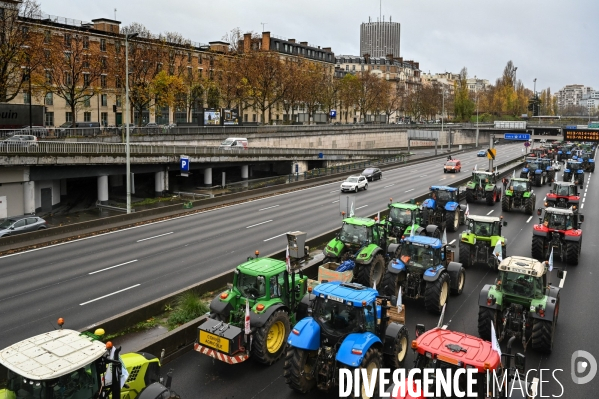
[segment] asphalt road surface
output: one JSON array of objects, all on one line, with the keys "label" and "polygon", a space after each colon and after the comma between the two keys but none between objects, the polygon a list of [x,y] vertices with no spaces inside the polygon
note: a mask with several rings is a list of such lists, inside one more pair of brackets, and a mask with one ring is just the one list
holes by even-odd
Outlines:
[{"label": "asphalt road surface", "polygon": [[[280,250],[285,246],[284,232],[303,229],[311,237],[341,226],[339,181],[307,189],[179,218],[1,257],[2,285],[0,292],[0,348],[54,327],[57,317],[64,317],[68,328],[82,328],[235,267],[258,249],[263,255]],[[369,183],[368,190],[354,195],[356,216],[367,216],[385,208],[390,198],[404,200],[426,192],[430,184],[446,184],[467,174],[444,174],[442,170],[444,159],[435,159],[383,172],[383,180]],[[474,167],[487,168],[488,159],[476,157],[476,150],[460,155],[465,171]],[[521,155],[522,143],[500,146],[497,158],[500,162]]]},{"label": "asphalt road surface", "polygon": [[[578,266],[567,266],[556,257],[554,270],[549,281],[558,286],[557,267],[567,271],[561,295],[560,315],[556,330],[553,352],[548,355],[539,354],[529,346],[526,352],[526,368],[531,370],[530,377],[536,376],[542,380],[540,397],[583,398],[597,397],[599,386],[599,374],[589,383],[582,385],[575,384],[571,376],[571,362],[573,353],[578,350],[585,350],[599,360],[599,343],[595,334],[599,329],[599,314],[594,297],[597,277],[593,257],[597,256],[599,229],[597,207],[585,202],[587,198],[598,198],[599,188],[595,175],[587,176],[580,211],[586,218],[583,227],[584,234],[581,258]],[[190,352],[166,366],[175,370],[173,388],[185,398],[200,397],[230,399],[236,398],[253,399],[294,398],[326,398],[337,397],[337,390],[329,394],[314,391],[308,395],[302,395],[291,390],[285,383],[282,374],[282,360],[268,368],[249,361],[238,365],[229,365],[195,352]],[[467,269],[466,284],[462,295],[450,298],[444,320],[449,329],[465,332],[477,336],[478,297],[483,285],[494,283],[495,273],[485,266],[475,266]],[[539,222],[536,213],[531,217],[520,211],[503,213],[499,202],[491,207],[481,203],[469,206],[471,214],[503,216],[508,223],[502,233],[508,240],[507,255],[531,256],[532,225]],[[427,329],[437,326],[438,318],[426,312],[422,301],[405,300],[410,339],[414,338],[415,324],[423,323]],[[414,171],[406,184],[401,184],[401,191],[405,192],[413,184],[420,191],[418,180],[426,181],[427,185],[443,176],[436,171],[427,171],[420,165],[418,172]],[[537,207],[541,206],[550,187],[533,187],[537,197]],[[396,180],[387,172],[381,186],[392,184]],[[406,361],[406,367],[412,367],[414,358],[411,350]],[[513,352],[523,352],[521,342],[516,342]],[[448,237],[449,241],[458,237],[458,233],[450,233]],[[359,197],[370,205],[372,200]],[[559,384],[551,377],[554,371]],[[502,344],[502,351],[506,351],[505,340]],[[427,174],[426,179],[420,174]]]}]

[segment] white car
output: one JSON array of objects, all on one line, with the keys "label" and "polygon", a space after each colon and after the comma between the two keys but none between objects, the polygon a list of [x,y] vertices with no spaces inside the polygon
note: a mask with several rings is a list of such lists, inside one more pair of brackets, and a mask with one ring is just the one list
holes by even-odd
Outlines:
[{"label": "white car", "polygon": [[367,190],[368,184],[367,180],[365,176],[350,176],[342,183],[340,188],[341,192],[352,191],[357,192],[361,189]]}]

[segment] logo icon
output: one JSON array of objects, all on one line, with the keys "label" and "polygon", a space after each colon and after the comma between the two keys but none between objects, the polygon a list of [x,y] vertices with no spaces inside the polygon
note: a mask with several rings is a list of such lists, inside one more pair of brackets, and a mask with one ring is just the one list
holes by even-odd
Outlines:
[{"label": "logo icon", "polygon": [[593,355],[586,351],[582,350],[577,350],[572,354],[571,361],[571,374],[573,382],[577,384],[585,384],[591,381],[595,376],[597,372],[597,362]]}]

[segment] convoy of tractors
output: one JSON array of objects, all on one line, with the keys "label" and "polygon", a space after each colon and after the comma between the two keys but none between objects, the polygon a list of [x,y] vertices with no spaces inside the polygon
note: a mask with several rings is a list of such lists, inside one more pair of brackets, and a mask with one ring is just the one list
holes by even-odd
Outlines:
[{"label": "convoy of tractors", "polygon": [[[433,185],[422,204],[389,202],[387,217],[382,220],[351,216],[343,219],[339,232],[323,249],[324,260],[316,279],[309,279],[302,271],[309,259],[309,248],[305,247],[306,232],[287,233],[288,255],[285,261],[260,257],[258,252],[235,269],[232,284],[211,301],[209,317],[198,328],[194,349],[201,354],[232,365],[248,361],[271,365],[282,359],[283,377],[291,389],[303,393],[316,389],[328,391],[336,386],[340,369],[403,368],[409,347],[415,351],[415,368],[440,367],[469,367],[478,369],[482,387],[486,370],[502,370],[512,382],[516,373],[525,373],[524,354],[511,355],[512,344],[519,340],[525,352],[528,346],[547,355],[552,351],[559,312],[560,288],[551,284],[548,277],[555,259],[570,265],[578,264],[581,251],[583,215],[579,213],[580,194],[586,171],[594,171],[593,147],[569,145],[536,148],[519,173],[500,180],[498,171],[474,170],[465,189]],[[0,397],[17,398],[24,389],[30,397],[64,398],[177,398],[177,394],[170,390],[170,375],[164,386],[160,374],[160,360],[145,353],[119,355],[119,351],[101,342],[103,330],[91,335],[61,328],[0,350],[0,363],[9,370],[8,384],[0,393]],[[405,324],[405,300],[423,300],[426,311],[443,315],[452,295],[461,295],[466,281],[466,268],[487,266],[497,276],[494,284],[485,285],[478,298],[478,338],[440,325],[428,331],[417,324],[415,340],[411,341]],[[500,201],[502,212],[510,212],[517,209],[532,217],[535,210],[540,222],[532,227],[531,257],[507,253],[508,240],[501,232],[507,223],[502,216],[472,215],[460,200],[470,203],[480,200],[491,206]],[[47,367],[39,357],[40,352],[50,356],[72,355],[57,367]],[[537,208],[533,186],[553,185],[542,206]],[[501,357],[490,348],[493,338],[508,343],[508,352]],[[466,229],[459,235],[458,254],[454,254],[455,240],[447,243],[446,232],[456,232],[462,225]],[[563,181],[558,181],[551,157],[564,164]],[[485,356],[465,356],[471,351]],[[480,389],[481,398],[489,394]],[[564,274],[558,267],[558,278]],[[361,397],[368,397],[363,388]]]}]

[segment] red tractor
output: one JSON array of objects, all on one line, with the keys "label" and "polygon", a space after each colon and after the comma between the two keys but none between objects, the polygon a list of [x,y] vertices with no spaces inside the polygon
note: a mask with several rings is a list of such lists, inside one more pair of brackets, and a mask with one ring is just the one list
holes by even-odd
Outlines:
[{"label": "red tractor", "polygon": [[546,157],[547,153],[547,150],[544,148],[536,148],[532,149],[529,155],[531,157],[540,157],[538,158]]},{"label": "red tractor", "polygon": [[578,192],[578,187],[576,184],[568,182],[554,182],[553,187],[546,196],[545,207],[566,208],[572,208],[574,212],[577,210],[580,202],[580,196]]},{"label": "red tractor", "polygon": [[533,226],[532,248],[531,246],[532,257],[540,261],[548,259],[553,249],[554,256],[560,256],[561,260],[571,265],[577,265],[579,261],[583,232],[580,227],[585,217],[572,209],[556,208],[551,208],[546,208],[543,217],[541,217],[542,209],[538,208],[539,223]]}]

